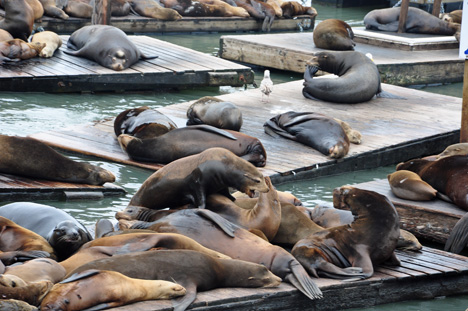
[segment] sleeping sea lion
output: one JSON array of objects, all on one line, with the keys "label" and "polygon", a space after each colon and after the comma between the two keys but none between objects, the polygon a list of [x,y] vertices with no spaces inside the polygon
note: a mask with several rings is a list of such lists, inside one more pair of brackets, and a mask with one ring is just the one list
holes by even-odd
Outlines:
[{"label": "sleeping sea lion", "polygon": [[63,260],[67,258],[77,251],[82,245],[92,240],[92,237],[84,225],[83,225],[73,217],[64,211],[54,207],[46,205],[29,202],[16,202],[0,206],[0,215],[13,221],[19,225],[36,233],[46,239],[53,248],[59,260]]},{"label": "sleeping sea lion", "polygon": [[264,148],[259,139],[239,132],[227,130],[219,129],[209,125],[194,125],[172,130],[165,134],[158,137],[145,139],[141,139],[124,134],[120,135],[118,139],[121,147],[129,156],[132,160],[166,164],[188,156],[198,154],[210,148],[218,147],[226,149],[232,152],[236,155],[258,167],[262,167],[266,165],[267,156]]},{"label": "sleeping sea lion", "polygon": [[392,193],[396,196],[403,199],[418,201],[426,201],[434,199],[436,196],[437,192],[434,188],[424,181],[423,181],[419,175],[411,171],[405,170],[399,170],[391,174],[387,175],[387,177]]},{"label": "sleeping sea lion", "polygon": [[444,21],[452,23],[456,23],[461,24],[462,20],[462,10],[455,10],[448,13],[444,13],[439,15],[439,18]]},{"label": "sleeping sea lion", "polygon": [[60,154],[50,147],[36,139],[25,137],[0,135],[0,145],[3,151],[0,154],[0,172],[10,174],[42,179],[60,181],[74,183],[81,183],[95,185],[101,185],[107,182],[111,182],[115,181],[115,176],[110,172],[97,166],[86,163],[74,161]]},{"label": "sleeping sea lion", "polygon": [[4,274],[0,276],[0,284],[5,285],[10,280],[15,280],[13,287],[25,286],[32,283],[43,281],[47,281],[54,284],[60,281],[65,277],[66,273],[65,269],[55,260],[48,258],[36,258],[18,265],[18,264],[6,267]]},{"label": "sleeping sea lion", "polygon": [[169,8],[162,7],[158,2],[150,0],[131,0],[131,6],[133,11],[142,16],[154,18],[160,20],[174,21],[183,18],[176,10]]},{"label": "sleeping sea lion", "polygon": [[303,15],[309,15],[314,18],[318,14],[315,8],[311,7],[304,6],[298,2],[296,1],[286,1],[281,3],[281,8],[283,13],[283,17],[286,18],[293,18],[294,16]]},{"label": "sleeping sea lion", "polygon": [[198,0],[199,2],[212,5],[221,6],[224,8],[224,16],[227,17],[235,16],[242,17],[250,17],[249,13],[243,8],[231,5],[221,0]]},{"label": "sleeping sea lion", "polygon": [[74,17],[81,18],[91,19],[93,13],[94,7],[90,5],[89,1],[75,0],[67,0],[67,5],[63,8],[64,12],[70,16]]},{"label": "sleeping sea lion", "polygon": [[0,22],[0,28],[6,31],[11,34],[15,38],[20,39],[26,41],[32,32],[35,17],[33,8],[28,4],[27,0],[3,0],[3,7],[5,11],[5,16]]},{"label": "sleeping sea lion", "polygon": [[463,251],[464,248],[468,246],[468,212],[461,218],[460,218],[451,231],[449,237],[446,242],[444,249],[446,251],[459,254]]},{"label": "sleeping sea lion", "polygon": [[311,112],[296,112],[290,111],[276,116],[267,121],[264,125],[265,132],[270,135],[275,136],[276,134],[304,144],[313,148],[325,155],[335,158],[342,158],[349,152],[349,140],[341,125],[332,118],[322,114]]},{"label": "sleeping sea lion", "polygon": [[345,132],[350,142],[351,143],[356,144],[360,144],[362,140],[362,136],[360,132],[359,131],[354,129],[346,122],[336,118],[333,119],[340,124]]},{"label": "sleeping sea lion", "polygon": [[66,20],[70,17],[62,10],[63,6],[60,5],[60,9],[56,4],[56,0],[38,0],[40,1],[42,5],[44,10],[44,14],[51,17],[55,17]]},{"label": "sleeping sea lion", "polygon": [[334,190],[334,202],[342,207],[351,209],[356,220],[352,224],[323,230],[313,234],[306,238],[296,243],[291,252],[298,261],[314,276],[322,276],[341,279],[359,279],[372,277],[374,270],[374,266],[384,262],[394,265],[399,265],[399,261],[394,252],[399,236],[399,219],[396,209],[386,197],[375,192],[363,190],[349,186],[345,186]]},{"label": "sleeping sea lion", "polygon": [[345,22],[341,20],[337,19],[326,19],[318,24],[314,29],[313,34],[313,40],[316,47],[319,48],[331,50],[354,50],[355,43],[353,42],[354,34],[351,27]]},{"label": "sleeping sea lion", "polygon": [[250,163],[238,157],[231,152],[223,148],[211,148],[199,154],[186,157],[172,162],[152,174],[142,185],[132,198],[129,205],[142,206],[154,209],[164,209],[168,207],[178,207],[189,203],[198,208],[205,208],[207,194],[222,193],[230,197],[228,187],[233,187],[248,194],[253,195],[253,191],[267,192],[268,188],[262,174]]},{"label": "sleeping sea lion", "polygon": [[281,280],[262,265],[240,260],[215,258],[202,253],[190,250],[156,250],[151,251],[118,255],[111,257],[90,262],[76,269],[73,273],[77,273],[90,269],[117,271],[129,277],[153,280],[164,280],[176,282],[186,288],[186,295],[173,303],[175,311],[183,311],[195,300],[197,291],[203,291],[223,287],[275,287],[279,285]]},{"label": "sleeping sea lion", "polygon": [[40,42],[35,42],[29,43],[20,39],[14,39],[6,41],[0,42],[0,64],[6,62],[15,62],[32,58],[37,56],[42,50],[45,46],[45,44]]},{"label": "sleeping sea lion", "polygon": [[113,271],[95,270],[87,270],[62,281],[53,287],[42,302],[41,307],[41,311],[70,310],[81,310],[99,307],[99,309],[116,307],[140,301],[160,299],[170,299],[185,295],[186,291],[184,287],[169,281],[155,280],[147,280],[130,278],[118,272]]},{"label": "sleeping sea lion", "polygon": [[468,143],[456,143],[458,144],[453,144],[448,146],[444,151],[437,155],[436,154],[436,159],[438,159],[449,156],[456,155],[463,155],[467,156],[468,154]]},{"label": "sleeping sea lion", "polygon": [[39,52],[39,56],[41,57],[48,58],[52,57],[55,51],[62,45],[62,41],[60,37],[54,32],[50,31],[44,31],[42,32],[38,32],[34,34],[31,40],[31,42],[37,42],[44,43],[45,47]]},{"label": "sleeping sea lion", "polygon": [[65,53],[75,56],[84,57],[94,61],[103,66],[113,70],[120,71],[130,67],[141,59],[152,59],[159,56],[145,56],[139,49],[127,36],[123,31],[116,27],[107,25],[90,25],[81,28],[72,33],[67,42],[67,47],[71,50],[64,50]]},{"label": "sleeping sea lion", "polygon": [[264,2],[256,0],[232,0],[236,5],[245,9],[250,15],[252,17],[263,20],[262,27],[262,31],[267,32],[271,31],[271,27],[275,18],[275,10],[268,4]]},{"label": "sleeping sea lion", "polygon": [[[32,283],[25,286],[19,287],[6,287],[0,286],[1,298],[10,301],[6,302],[1,300],[0,306],[1,310],[17,310],[12,308],[21,307],[26,307],[25,311],[29,309],[29,306],[16,302],[16,300],[22,301],[34,306],[38,306],[41,302],[44,297],[48,294],[53,285],[51,282],[45,281],[39,281],[41,282]],[[32,310],[38,310],[37,309],[30,309]]]},{"label": "sleeping sea lion", "polygon": [[44,13],[44,10],[42,5],[40,1],[38,0],[27,0],[27,2],[33,10],[34,14],[34,19],[40,21]]},{"label": "sleeping sea lion", "polygon": [[236,105],[230,102],[225,102],[215,97],[207,96],[194,102],[187,110],[187,125],[206,124],[219,128],[228,130],[239,131],[243,122],[242,117],[242,113]]}]

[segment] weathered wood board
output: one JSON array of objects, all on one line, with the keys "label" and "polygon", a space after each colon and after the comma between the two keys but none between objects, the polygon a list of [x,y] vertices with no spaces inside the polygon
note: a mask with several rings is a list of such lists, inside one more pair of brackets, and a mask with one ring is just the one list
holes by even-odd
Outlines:
[{"label": "weathered wood board", "polygon": [[[260,139],[267,152],[267,164],[261,171],[272,178],[274,183],[284,182],[388,165],[427,154],[439,153],[448,145],[458,142],[462,99],[384,84],[383,90],[406,98],[406,101],[386,98],[376,98],[366,103],[354,104],[337,104],[321,101],[316,101],[304,98],[302,94],[302,81],[294,81],[275,85],[269,103],[262,102],[262,93],[256,89],[222,95],[217,98],[234,103],[241,109],[243,116],[242,132]],[[290,110],[301,112],[318,112],[344,120],[363,135],[362,145],[351,144],[350,151],[345,158],[338,160],[331,159],[309,147],[285,138],[274,138],[264,133],[263,124],[276,115]],[[131,161],[120,149],[113,131],[112,115],[111,120],[60,130],[37,133],[31,136],[55,147],[126,163],[140,165]],[[192,102],[186,102],[156,109],[182,126],[186,121],[186,111]]]},{"label": "weathered wood board", "polygon": [[74,200],[83,199],[98,199],[109,196],[116,196],[123,195],[127,192],[121,187],[111,183],[106,183],[102,186],[96,186],[84,184],[60,182],[29,178],[13,175],[0,173],[0,201],[44,199],[53,200],[60,199]]},{"label": "weathered wood board", "polygon": [[[437,297],[468,293],[466,285],[468,278],[468,258],[430,248],[425,247],[422,252],[405,252],[397,251],[397,255],[402,262],[400,267],[381,266],[377,268],[373,277],[365,280],[353,282],[345,282],[337,280],[322,278],[314,280],[324,294],[324,299],[311,301],[288,283],[282,283],[278,288],[262,289],[240,288],[222,288],[198,293],[197,298],[188,310],[206,311],[221,310],[239,311],[250,310],[317,310],[326,311],[365,307],[394,302],[418,299],[429,299]],[[110,310],[128,311],[132,310],[147,311],[170,311],[172,307],[170,300],[141,302],[116,308]]]},{"label": "weathered wood board", "polygon": [[60,50],[56,51],[52,58],[35,58],[3,66],[0,72],[0,91],[59,92],[124,91],[135,91],[206,86],[220,86],[224,85],[239,86],[252,83],[254,78],[253,72],[249,67],[232,62],[160,40],[145,36],[133,36],[129,37],[140,49],[144,53],[149,56],[157,55],[156,59],[141,60],[129,68],[122,71],[115,71],[101,66],[95,62],[84,58],[69,55],[64,53],[69,36],[61,36],[63,43]]},{"label": "weathered wood board", "polygon": [[[410,85],[461,82],[463,78],[464,62],[458,58],[458,49],[451,49],[420,51],[410,51],[358,43],[354,49],[365,54],[370,53],[380,72],[382,82],[397,85]],[[305,33],[269,34],[245,35],[229,35],[221,36],[219,55],[225,59],[272,68],[303,73],[306,67],[306,62],[317,52],[325,50],[316,48],[313,39],[313,32]]]},{"label": "weathered wood board", "polygon": [[400,216],[400,227],[409,231],[419,238],[445,245],[446,242],[453,228],[460,218],[466,214],[466,211],[453,204],[437,198],[431,201],[414,201],[402,199],[395,196],[391,190],[387,180],[383,180],[373,181],[354,185],[352,186],[362,189],[374,191],[386,196],[390,199],[395,206]]}]

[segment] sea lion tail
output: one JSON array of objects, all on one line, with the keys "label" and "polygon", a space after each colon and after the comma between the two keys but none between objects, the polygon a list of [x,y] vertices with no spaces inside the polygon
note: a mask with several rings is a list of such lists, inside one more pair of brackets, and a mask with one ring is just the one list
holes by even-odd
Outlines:
[{"label": "sea lion tail", "polygon": [[182,311],[186,310],[189,305],[196,299],[197,291],[196,285],[194,283],[190,284],[185,284],[184,286],[186,289],[186,294],[180,298],[176,299],[173,300],[173,310],[176,311]]},{"label": "sea lion tail", "polygon": [[298,261],[294,260],[289,263],[292,272],[285,277],[285,279],[312,300],[320,299],[324,297],[319,287],[315,284],[302,265]]},{"label": "sea lion tail", "polygon": [[396,99],[406,100],[407,98],[396,95],[389,92],[383,91],[380,92],[375,95],[379,98],[383,98]]},{"label": "sea lion tail", "polygon": [[444,249],[446,251],[450,251],[450,252],[459,254],[466,247],[468,243],[468,213],[466,213],[456,224],[453,228],[449,237],[446,242]]},{"label": "sea lion tail", "polygon": [[100,270],[93,269],[89,269],[81,272],[75,273],[58,283],[63,284],[73,282],[78,280],[88,278],[88,277],[96,275],[100,273]]},{"label": "sea lion tail", "polygon": [[142,53],[140,55],[140,59],[148,60],[151,59],[155,59],[159,57],[159,56],[156,55],[148,56]]}]

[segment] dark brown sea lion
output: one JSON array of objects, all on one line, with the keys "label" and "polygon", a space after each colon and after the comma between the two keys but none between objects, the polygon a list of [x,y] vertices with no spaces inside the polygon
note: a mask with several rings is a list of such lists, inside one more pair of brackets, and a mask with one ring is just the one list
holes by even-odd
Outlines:
[{"label": "dark brown sea lion", "polygon": [[387,261],[391,264],[398,265],[399,261],[394,252],[399,236],[399,217],[393,204],[385,197],[375,192],[363,190],[349,186],[345,186],[334,190],[334,202],[342,207],[350,208],[356,220],[350,225],[336,227],[320,231],[296,243],[291,252],[298,261],[312,274],[317,277],[320,275],[333,278],[345,279],[366,278],[373,276],[374,266]]},{"label": "dark brown sea lion", "polygon": [[43,6],[44,10],[44,15],[50,16],[51,17],[55,17],[66,20],[70,17],[62,10],[63,6],[57,7],[56,2],[55,0],[39,0]]},{"label": "dark brown sea lion", "polygon": [[456,155],[452,156],[444,157],[434,161],[423,159],[417,159],[398,164],[396,170],[408,170],[414,172],[420,176],[422,180],[426,182],[439,192],[446,196],[456,205],[464,210],[468,210],[468,157],[463,155]]},{"label": "dark brown sea lion", "polygon": [[211,148],[199,154],[186,157],[172,162],[152,174],[142,185],[132,198],[129,205],[142,206],[154,209],[164,209],[168,207],[178,207],[190,203],[195,207],[204,208],[207,194],[222,193],[230,197],[228,187],[233,187],[245,193],[253,195],[253,191],[267,192],[268,188],[263,176],[252,164],[238,157],[228,150],[221,148]]},{"label": "dark brown sea lion", "polygon": [[387,176],[387,177],[392,193],[396,196],[403,199],[418,201],[426,201],[434,199],[436,197],[437,191],[431,186],[429,184],[422,180],[420,176],[414,172],[406,170],[399,170]]},{"label": "dark brown sea lion", "polygon": [[142,16],[154,18],[160,20],[174,21],[183,18],[176,10],[169,8],[162,7],[158,2],[150,0],[132,0],[131,3],[132,9],[138,14]]},{"label": "dark brown sea lion", "polygon": [[301,143],[311,147],[317,150],[323,154],[335,158],[342,158],[349,152],[349,140],[341,125],[332,118],[322,114],[311,112],[296,112],[290,111],[276,116],[267,121],[264,125],[265,132],[273,136],[279,135]]},{"label": "dark brown sea lion", "polygon": [[35,258],[19,265],[18,264],[6,267],[5,273],[0,276],[0,284],[6,286],[9,280],[15,281],[8,283],[15,285],[11,287],[27,286],[28,284],[42,281],[48,281],[54,284],[60,281],[65,277],[66,273],[65,269],[55,260],[48,258]]},{"label": "dark brown sea lion", "polygon": [[43,32],[38,32],[34,34],[31,40],[31,42],[37,42],[44,43],[45,47],[39,52],[39,56],[42,57],[48,58],[52,57],[55,51],[62,45],[62,41],[60,37],[54,32],[50,31],[41,31]]},{"label": "dark brown sea lion", "polygon": [[278,246],[273,245],[260,237],[234,224],[217,214],[208,210],[194,209],[184,209],[171,214],[155,222],[137,222],[119,221],[119,226],[126,227],[129,225],[133,228],[149,229],[159,232],[168,232],[179,233],[190,237],[206,247],[218,251],[235,259],[239,259],[262,264],[277,276],[290,283],[311,299],[320,299],[322,295],[320,290],[312,280],[304,269],[290,253]]},{"label": "dark brown sea lion", "polygon": [[186,295],[174,302],[174,311],[183,311],[195,300],[197,291],[203,291],[223,287],[275,287],[279,285],[281,280],[262,265],[239,260],[215,258],[199,252],[188,250],[158,250],[146,252],[118,255],[108,258],[93,261],[78,268],[74,273],[92,269],[116,271],[133,278],[174,281],[187,289]]},{"label": "dark brown sea lion", "polygon": [[198,154],[210,148],[217,147],[224,148],[232,152],[243,159],[250,162],[256,166],[261,167],[265,166],[267,157],[265,149],[259,139],[239,132],[227,130],[219,129],[209,125],[194,125],[176,129],[169,132],[161,136],[148,139],[139,139],[128,135],[122,134],[118,138],[121,147],[133,160],[160,163],[169,163],[175,160],[192,155]]},{"label": "dark brown sea lion", "polygon": [[454,253],[460,254],[464,248],[468,246],[468,213],[466,213],[455,225],[452,229],[448,238],[445,245],[444,250]]},{"label": "dark brown sea lion", "polygon": [[[359,52],[355,51],[325,51],[316,53],[312,59],[308,62],[304,75],[304,83],[303,94],[306,98],[323,100],[338,103],[359,103],[371,100],[374,96],[383,97],[393,97],[389,92],[382,92],[379,72],[376,65],[370,58]],[[334,79],[322,79],[312,78],[319,69],[340,76]]]},{"label": "dark brown sea lion", "polygon": [[35,18],[34,11],[31,7],[27,2],[27,0],[1,0],[5,11],[5,15],[4,19],[0,20],[0,28],[10,33],[14,37],[26,41],[32,32],[33,27]]},{"label": "dark brown sea lion", "polygon": [[10,265],[18,261],[23,261],[41,257],[50,257],[55,259],[54,250],[44,238],[30,230],[18,225],[9,219],[0,216],[0,259],[4,265]]},{"label": "dark brown sea lion", "polygon": [[45,46],[45,43],[35,42],[29,43],[24,41],[20,39],[11,39],[13,40],[4,41],[0,42],[0,64],[6,62],[15,62],[32,58],[37,56]]},{"label": "dark brown sea lion", "polygon": [[128,109],[120,113],[114,120],[114,132],[117,137],[122,134],[127,134],[142,139],[157,137],[177,128],[177,125],[168,117],[156,110],[148,108],[146,105],[138,108]]},{"label": "dark brown sea lion", "polygon": [[53,248],[59,260],[63,260],[67,258],[77,251],[82,245],[92,240],[92,237],[84,225],[83,225],[73,217],[64,211],[52,206],[28,202],[16,202],[0,206],[0,215],[13,221],[19,225],[36,233],[46,239]]},{"label": "dark brown sea lion", "polygon": [[313,33],[313,37],[314,43],[317,48],[332,50],[354,50],[355,43],[353,42],[354,34],[351,27],[345,22],[341,20],[337,19],[326,19],[318,24],[314,29]]},{"label": "dark brown sea lion", "polygon": [[[8,287],[0,286],[0,293],[2,299],[7,299],[18,300],[23,301],[31,305],[38,306],[42,300],[53,286],[52,282],[44,281],[33,283],[25,286],[19,287]],[[1,303],[0,307],[6,307],[6,309],[1,310],[16,310],[14,309],[7,309],[14,307],[21,306],[23,305],[13,301],[8,302],[10,303]]]},{"label": "dark brown sea lion", "polygon": [[462,10],[455,10],[448,13],[444,13],[439,15],[439,18],[446,22],[455,23],[461,24],[462,20]]},{"label": "dark brown sea lion", "polygon": [[207,96],[194,102],[187,110],[187,125],[206,124],[219,128],[224,129],[239,131],[243,122],[242,117],[242,113],[239,108],[230,102],[225,102],[215,97]]},{"label": "dark brown sea lion", "polygon": [[99,309],[116,307],[141,301],[160,299],[170,299],[185,295],[186,291],[184,287],[169,281],[155,280],[147,280],[130,278],[118,272],[112,271],[86,270],[63,281],[52,288],[41,304],[41,311],[50,310],[50,311],[61,310],[81,310],[98,307]]},{"label": "dark brown sea lion", "polygon": [[[405,32],[410,33],[434,34],[445,35],[454,35],[460,28],[460,24],[446,22],[431,14],[419,8],[409,7],[408,10],[405,28]],[[364,22],[366,29],[394,32],[398,31],[399,23],[400,7],[393,7],[395,8],[378,9],[370,11],[364,18]]]},{"label": "dark brown sea lion", "polygon": [[283,17],[288,18],[293,18],[294,16],[303,15],[309,15],[313,17],[317,16],[317,12],[315,8],[301,5],[299,2],[295,1],[286,1],[281,3],[281,8],[283,12]]},{"label": "dark brown sea lion", "polygon": [[0,145],[2,148],[0,155],[0,172],[10,174],[42,179],[76,183],[82,183],[94,185],[101,185],[107,182],[111,182],[115,181],[115,177],[111,172],[91,164],[74,161],[60,154],[45,144],[33,138],[14,136],[0,135]]},{"label": "dark brown sea lion", "polygon": [[103,66],[113,70],[120,71],[130,67],[141,59],[152,59],[159,56],[145,56],[139,49],[127,36],[122,30],[113,26],[105,25],[90,25],[81,28],[72,33],[68,40],[67,45],[70,50],[64,50],[65,53],[75,56],[84,57],[94,61]]}]

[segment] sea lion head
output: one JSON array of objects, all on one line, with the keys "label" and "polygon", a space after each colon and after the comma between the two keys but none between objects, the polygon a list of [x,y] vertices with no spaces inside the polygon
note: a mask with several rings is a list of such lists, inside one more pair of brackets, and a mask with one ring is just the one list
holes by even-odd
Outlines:
[{"label": "sea lion head", "polygon": [[123,48],[117,48],[119,49],[114,49],[102,52],[107,54],[103,56],[103,64],[107,67],[112,69],[116,71],[120,71],[125,69],[129,67],[133,62],[133,61],[129,59],[134,57],[134,56]]},{"label": "sea lion head", "polygon": [[[268,269],[264,266],[256,263],[244,261],[235,260],[231,259],[218,259],[222,261],[227,271],[223,275],[223,283],[227,284],[231,287],[235,287],[237,284],[241,287],[276,287],[280,285],[282,281],[282,279],[274,274]],[[227,272],[230,270],[238,271],[235,274]],[[230,269],[231,266],[237,266],[237,268]],[[242,269],[238,268],[239,265],[242,265]],[[245,284],[247,279],[248,285]]]},{"label": "sea lion head", "polygon": [[151,212],[151,209],[139,206],[127,206],[124,210],[120,211],[115,214],[115,218],[118,220],[122,219],[127,220],[147,220],[142,218],[145,213],[146,212]]},{"label": "sea lion head", "polygon": [[93,185],[102,185],[107,182],[114,182],[116,178],[114,174],[107,170],[94,165],[90,165],[88,168],[89,175],[86,181]]},{"label": "sea lion head", "polygon": [[57,224],[48,240],[50,245],[52,246],[60,259],[66,259],[74,253],[84,244],[92,239],[86,231],[80,228],[72,221],[67,220],[61,222]]},{"label": "sea lion head", "polygon": [[266,151],[262,144],[258,139],[251,144],[247,146],[246,151],[246,155],[245,155],[241,157],[251,163],[257,167],[264,167],[266,164],[267,154],[266,156]]},{"label": "sea lion head", "polygon": [[46,45],[46,43],[38,42],[31,42],[30,44],[29,42],[29,46],[34,49],[37,53],[38,55]]}]

